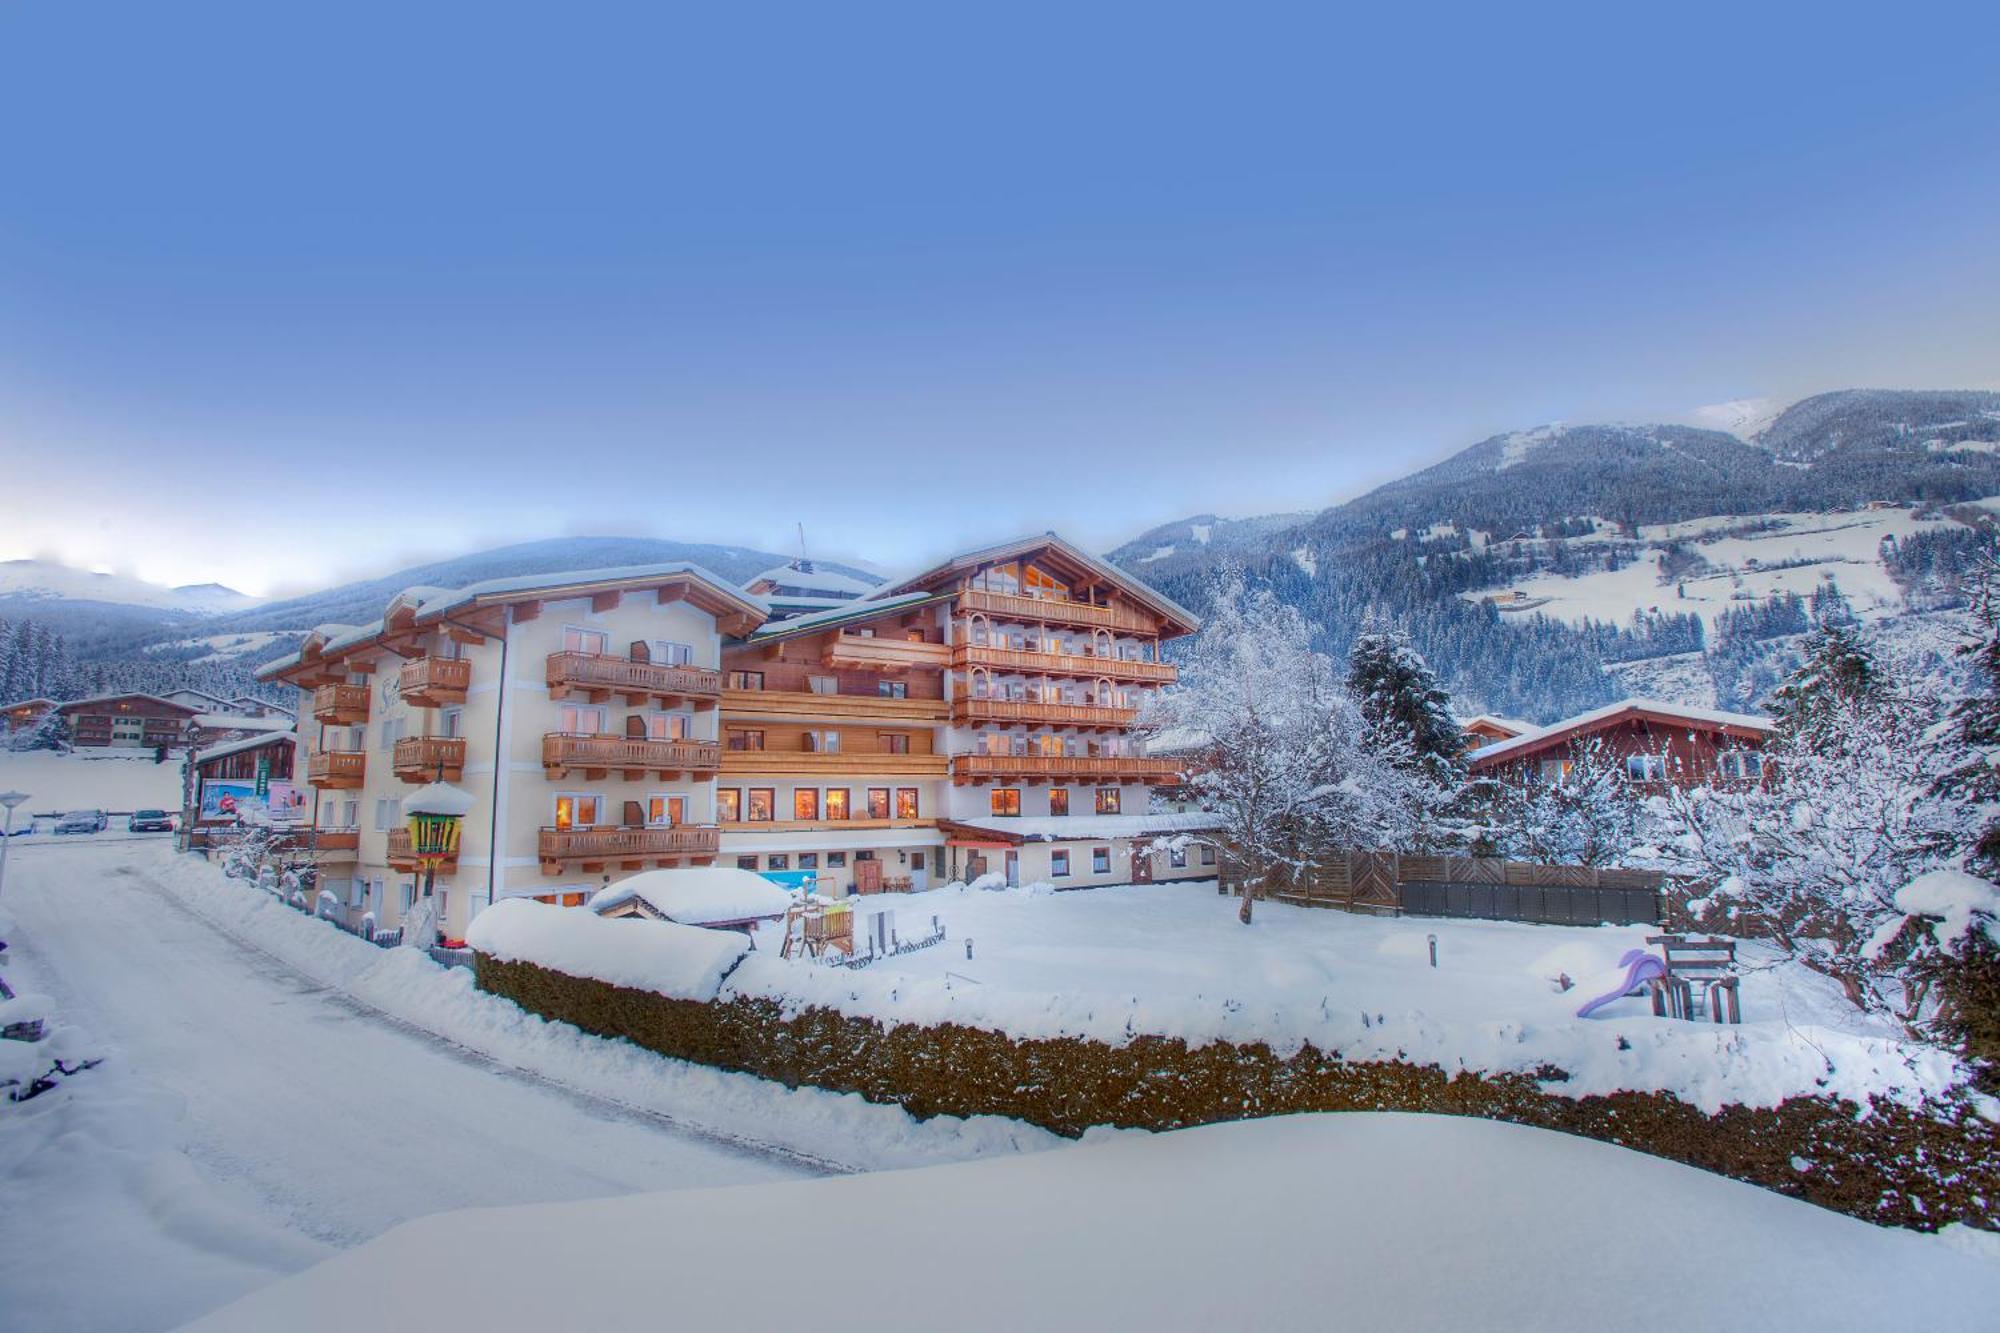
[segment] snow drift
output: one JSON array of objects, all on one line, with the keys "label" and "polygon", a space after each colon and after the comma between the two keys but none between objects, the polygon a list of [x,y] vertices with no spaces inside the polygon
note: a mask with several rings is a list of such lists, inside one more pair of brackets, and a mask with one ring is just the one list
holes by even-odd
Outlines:
[{"label": "snow drift", "polygon": [[468,931],[467,943],[478,952],[503,961],[526,962],[615,985],[658,992],[672,998],[704,1001],[716,998],[723,980],[750,949],[749,938],[736,933],[640,919],[605,919],[596,914],[523,899],[506,900],[479,914]]}]

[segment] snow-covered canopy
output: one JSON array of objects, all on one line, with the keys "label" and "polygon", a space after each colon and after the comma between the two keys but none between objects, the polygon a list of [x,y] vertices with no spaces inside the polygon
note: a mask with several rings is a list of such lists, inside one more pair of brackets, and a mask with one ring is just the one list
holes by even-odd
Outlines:
[{"label": "snow-covered canopy", "polygon": [[685,925],[701,926],[783,916],[793,901],[792,893],[758,874],[734,867],[711,866],[649,870],[609,885],[593,896],[588,905],[593,912],[604,913],[640,898],[662,918]]},{"label": "snow-covered canopy", "polygon": [[618,986],[654,991],[675,998],[707,1001],[716,997],[723,980],[751,947],[747,937],[735,932],[710,930],[664,921],[607,920],[594,913],[519,898],[503,900],[477,915],[467,932],[467,943],[478,952],[502,961],[520,961]]},{"label": "snow-covered canopy", "polygon": [[272,730],[246,736],[205,748],[194,753],[191,757],[194,762],[199,763],[220,758],[244,751],[267,747],[296,744],[296,737],[288,728],[284,730]]},{"label": "snow-covered canopy", "polygon": [[433,782],[418,789],[402,801],[402,810],[407,814],[453,817],[463,817],[473,809],[476,803],[474,797],[463,789],[448,783]]}]

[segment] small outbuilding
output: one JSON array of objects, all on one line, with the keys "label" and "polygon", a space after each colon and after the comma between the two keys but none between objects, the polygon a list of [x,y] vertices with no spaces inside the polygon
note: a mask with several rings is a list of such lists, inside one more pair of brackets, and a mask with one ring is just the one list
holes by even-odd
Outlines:
[{"label": "small outbuilding", "polygon": [[591,910],[604,917],[638,917],[694,926],[750,931],[759,922],[781,920],[794,901],[794,894],[756,873],[732,867],[712,866],[650,870],[611,884],[594,895],[588,904]]}]

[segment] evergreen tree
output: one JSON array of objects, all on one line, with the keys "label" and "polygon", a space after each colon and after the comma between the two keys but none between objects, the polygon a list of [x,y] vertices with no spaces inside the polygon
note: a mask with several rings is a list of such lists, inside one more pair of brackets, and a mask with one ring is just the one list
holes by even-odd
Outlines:
[{"label": "evergreen tree", "polygon": [[1766,707],[1775,720],[1779,742],[1811,744],[1814,735],[1851,710],[1880,700],[1886,688],[1880,671],[1857,629],[1851,624],[1825,622],[1808,632],[1801,646],[1803,662],[1769,697]]},{"label": "evergreen tree", "polygon": [[1450,708],[1450,693],[1442,688],[1406,633],[1372,626],[1356,637],[1349,654],[1347,686],[1371,732],[1400,740],[1426,776],[1455,785],[1465,738]]}]

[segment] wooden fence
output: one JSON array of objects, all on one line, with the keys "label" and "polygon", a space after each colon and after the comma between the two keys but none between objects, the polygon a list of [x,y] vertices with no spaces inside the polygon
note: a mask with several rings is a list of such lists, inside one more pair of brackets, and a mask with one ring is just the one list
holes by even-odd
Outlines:
[{"label": "wooden fence", "polygon": [[[1382,915],[1416,915],[1523,921],[1556,924],[1658,924],[1664,921],[1666,876],[1658,872],[1617,868],[1529,863],[1490,857],[1441,856],[1358,851],[1334,855],[1303,875],[1279,870],[1266,879],[1263,896],[1282,902]],[[1240,893],[1244,868],[1226,862],[1219,882],[1224,893]]]}]

